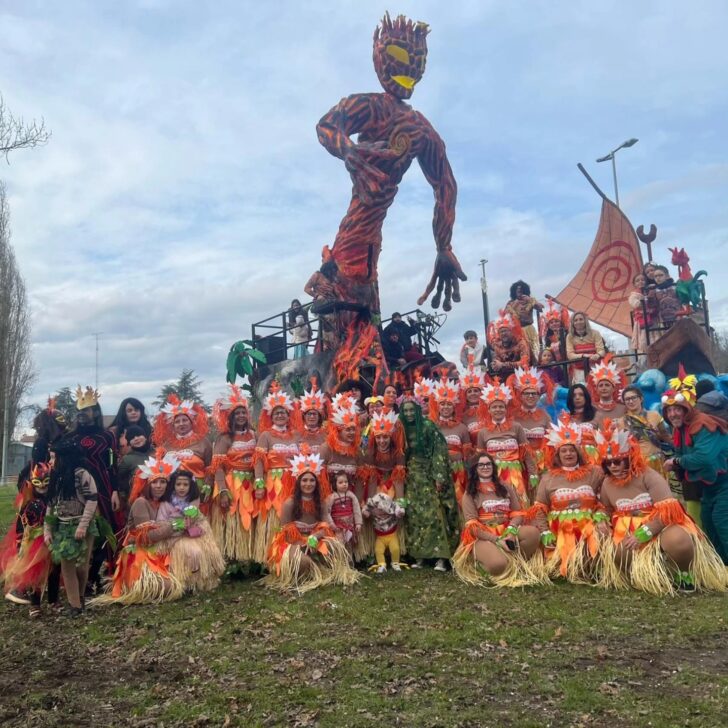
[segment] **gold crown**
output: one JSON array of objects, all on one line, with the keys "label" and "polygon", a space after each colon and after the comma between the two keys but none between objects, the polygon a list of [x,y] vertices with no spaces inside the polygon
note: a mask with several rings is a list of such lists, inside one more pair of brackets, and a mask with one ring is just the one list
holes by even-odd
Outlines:
[{"label": "gold crown", "polygon": [[99,395],[98,391],[89,386],[87,386],[84,392],[79,384],[76,391],[76,409],[81,410],[98,404]]}]

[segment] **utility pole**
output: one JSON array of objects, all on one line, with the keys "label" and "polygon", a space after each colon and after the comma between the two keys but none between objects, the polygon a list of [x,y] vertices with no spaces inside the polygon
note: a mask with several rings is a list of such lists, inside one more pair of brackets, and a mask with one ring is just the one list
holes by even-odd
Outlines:
[{"label": "utility pole", "polygon": [[95,337],[95,390],[98,391],[99,377],[98,378],[99,370],[99,339],[103,332],[95,332],[91,334]]},{"label": "utility pole", "polygon": [[485,267],[488,261],[487,259],[481,259],[480,262],[482,272],[481,279],[481,289],[483,310],[484,322],[484,336],[486,355],[490,362],[490,347],[488,339],[489,315],[488,293],[487,282]]}]

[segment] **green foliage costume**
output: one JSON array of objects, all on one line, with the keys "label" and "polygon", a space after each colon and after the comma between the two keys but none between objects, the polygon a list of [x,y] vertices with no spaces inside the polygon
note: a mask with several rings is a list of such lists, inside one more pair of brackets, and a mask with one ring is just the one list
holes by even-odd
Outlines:
[{"label": "green foliage costume", "polygon": [[[436,426],[429,420],[424,418],[419,405],[409,402],[404,405],[415,404],[415,421],[409,424],[401,411],[400,418],[404,426],[406,437],[406,463],[405,496],[408,501],[405,520],[405,531],[408,554],[417,559],[434,558],[450,559],[457,548],[459,535],[459,521],[446,440]],[[439,493],[435,484],[442,484]]]}]

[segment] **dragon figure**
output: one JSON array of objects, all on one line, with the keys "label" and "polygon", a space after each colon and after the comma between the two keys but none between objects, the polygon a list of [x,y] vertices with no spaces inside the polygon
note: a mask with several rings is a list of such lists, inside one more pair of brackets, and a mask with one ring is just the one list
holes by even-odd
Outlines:
[{"label": "dragon figure", "polygon": [[707,271],[701,269],[693,276],[689,263],[689,257],[684,248],[676,248],[667,248],[672,254],[671,262],[678,267],[678,280],[675,285],[676,294],[686,311],[689,312],[691,306],[699,309],[702,305],[702,283],[699,278],[707,275]]},{"label": "dragon figure", "polygon": [[353,182],[352,198],[331,248],[325,245],[322,256],[324,265],[332,262],[336,265],[332,300],[351,305],[352,309],[378,315],[380,310],[377,276],[377,264],[382,242],[382,224],[398,190],[398,185],[415,158],[434,192],[435,201],[433,229],[437,252],[433,274],[417,305],[422,304],[437,285],[432,301],[433,308],[439,307],[444,287],[443,310],[451,310],[451,301],[460,302],[459,281],[467,279],[450,245],[455,215],[456,183],[446,155],[445,144],[425,117],[406,103],[424,73],[426,61],[428,25],[399,16],[393,21],[387,12],[374,34],[373,53],[374,66],[384,93],[354,94],[343,99],[318,122],[317,131],[319,142],[333,155],[343,160]]}]

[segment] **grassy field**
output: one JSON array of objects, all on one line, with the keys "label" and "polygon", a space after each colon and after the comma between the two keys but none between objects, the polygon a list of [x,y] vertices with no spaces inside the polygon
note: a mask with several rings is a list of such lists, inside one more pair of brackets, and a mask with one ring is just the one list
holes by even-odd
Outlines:
[{"label": "grassy field", "polygon": [[[636,593],[608,593],[566,585],[523,591],[478,590],[462,586],[453,576],[426,571],[372,578],[351,589],[329,588],[297,598],[283,598],[258,587],[252,579],[225,582],[215,593],[159,607],[105,608],[76,621],[48,616],[30,624],[25,608],[3,604],[0,625],[2,699],[0,703],[0,726],[418,726],[696,726],[725,726],[728,706],[728,599],[718,596],[690,596],[661,600]],[[0,493],[0,520],[8,521],[7,495]]]}]

